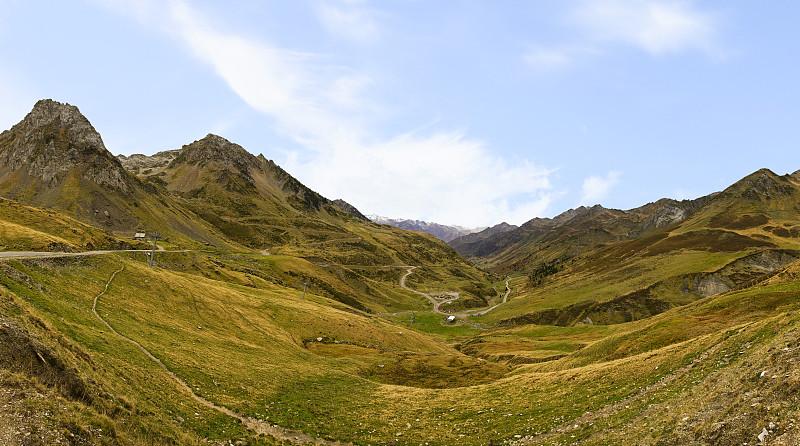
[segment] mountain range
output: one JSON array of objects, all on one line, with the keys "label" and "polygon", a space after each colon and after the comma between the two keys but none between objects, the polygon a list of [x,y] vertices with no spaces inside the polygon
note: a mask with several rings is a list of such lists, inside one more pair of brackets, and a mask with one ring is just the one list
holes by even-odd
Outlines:
[{"label": "mountain range", "polygon": [[[123,240],[132,240],[135,233],[158,234],[175,247],[266,252],[289,255],[319,263],[368,265],[425,264],[452,265],[467,269],[470,275],[485,276],[438,239],[422,234],[390,229],[369,222],[359,211],[342,200],[332,201],[311,190],[263,155],[254,156],[238,145],[212,134],[177,149],[151,155],[113,156],[106,148],[100,135],[75,106],[42,99],[22,121],[0,135],[0,195],[25,205],[54,210],[112,234]],[[361,292],[361,303],[346,293],[330,290],[329,294],[361,309],[384,310],[384,306]]]},{"label": "mountain range", "polygon": [[405,229],[423,232],[430,234],[444,242],[448,242],[456,238],[485,230],[485,227],[477,228],[466,228],[461,226],[449,225],[445,225],[437,223],[418,220],[406,219],[396,219],[374,215],[375,214],[366,216],[372,221],[379,224],[383,224]]},{"label": "mountain range", "polygon": [[800,172],[783,176],[762,168],[719,192],[693,200],[662,199],[631,210],[580,207],[551,218],[535,218],[518,227],[505,223],[444,242],[419,228],[448,237],[458,229],[412,221],[413,231],[371,221],[343,199],[330,200],[305,186],[272,161],[212,133],[177,149],[150,155],[113,156],[92,124],[72,105],[42,99],[18,124],[0,134],[0,405],[0,441],[6,444],[145,445],[311,445],[373,444],[484,445],[579,444],[583,445],[790,444],[800,443],[800,376],[795,365],[800,358]]}]

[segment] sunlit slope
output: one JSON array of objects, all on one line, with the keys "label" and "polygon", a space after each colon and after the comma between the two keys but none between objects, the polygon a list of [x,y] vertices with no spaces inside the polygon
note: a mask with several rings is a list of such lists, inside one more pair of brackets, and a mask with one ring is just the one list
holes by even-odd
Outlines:
[{"label": "sunlit slope", "polygon": [[[500,347],[511,338],[519,344],[554,340],[547,349],[563,349],[566,356],[505,371],[450,348],[413,329],[394,325],[332,301],[256,279],[251,287],[233,284],[236,272],[229,272],[230,279],[209,279],[193,273],[147,268],[142,261],[110,257],[64,262],[38,260],[13,263],[13,267],[31,281],[4,278],[4,284],[35,313],[89,359],[76,359],[77,368],[102,384],[111,397],[146,410],[137,412],[136,423],[148,424],[156,417],[175,421],[170,428],[189,436],[194,431],[215,440],[247,435],[231,421],[197,405],[139,351],[105,329],[91,312],[91,301],[114,271],[124,265],[98,303],[98,311],[115,329],[142,344],[203,397],[247,415],[321,436],[364,444],[400,440],[399,444],[485,444],[490,441],[517,440],[547,432],[564,443],[586,438],[596,444],[623,444],[631,431],[655,442],[679,427],[685,439],[708,442],[721,432],[708,421],[722,415],[742,420],[742,427],[725,431],[725,437],[748,442],[744,424],[788,421],[795,411],[790,404],[769,411],[798,380],[788,366],[796,347],[786,335],[797,328],[798,268],[789,265],[750,289],[705,298],[645,320],[602,327],[525,327],[489,332],[476,338],[479,345]],[[703,398],[702,390],[729,399],[731,407],[688,404]],[[89,280],[86,290],[65,286],[80,277]],[[475,386],[458,377],[472,373]],[[737,389],[736,396],[725,392],[727,384]],[[406,367],[405,380],[397,376]],[[481,355],[480,347],[468,353]],[[446,388],[449,381],[459,386]]]},{"label": "sunlit slope", "polygon": [[7,251],[76,251],[102,249],[118,249],[136,246],[145,247],[131,240],[122,240],[112,236],[101,230],[54,211],[41,209],[23,205],[17,202],[0,198],[0,250]]},{"label": "sunlit slope", "polygon": [[[314,420],[334,427],[333,420],[321,415],[327,411],[340,415],[352,411],[350,390],[358,391],[365,400],[382,385],[361,377],[362,372],[381,363],[390,364],[398,354],[430,355],[469,358],[421,333],[388,323],[381,318],[354,311],[349,307],[308,293],[303,300],[301,292],[256,278],[251,286],[233,285],[234,278],[246,279],[234,271],[226,272],[225,280],[214,280],[191,274],[149,269],[141,262],[105,257],[93,257],[80,260],[46,260],[11,262],[17,273],[3,275],[3,282],[16,296],[26,301],[61,332],[87,350],[90,358],[98,357],[109,369],[90,374],[132,400],[151,399],[149,392],[165,393],[155,399],[160,412],[175,410],[185,399],[178,388],[169,389],[168,380],[128,343],[108,332],[90,311],[93,296],[102,291],[105,276],[124,265],[98,304],[98,311],[119,332],[141,343],[202,396],[245,414],[281,420],[291,427],[299,416],[305,424]],[[308,398],[309,393],[323,393],[328,400],[341,398],[339,407],[320,407],[320,417],[309,417],[310,413],[297,413],[296,401],[285,407],[265,407],[266,399],[286,404],[286,398]],[[205,432],[226,424],[205,410],[201,418],[183,410],[177,412],[187,423],[189,429]],[[75,289],[69,285],[80,278],[90,281],[85,288]],[[322,383],[318,390],[305,388],[309,380]],[[137,387],[147,378],[148,384]],[[173,404],[165,400],[178,398]],[[197,410],[196,405],[186,410]]]},{"label": "sunlit slope", "polygon": [[[402,265],[448,267],[452,269],[438,275],[446,279],[460,276],[455,291],[463,291],[465,301],[470,300],[477,306],[486,305],[485,297],[476,291],[496,278],[477,269],[441,241],[429,235],[372,223],[351,213],[306,187],[271,161],[249,153],[241,147],[215,135],[210,135],[174,151],[164,152],[151,157],[137,156],[123,159],[125,164],[138,173],[143,181],[174,197],[201,219],[234,242],[260,253],[267,253],[283,260],[279,265],[292,265],[284,270],[302,266],[303,271],[293,271],[298,283],[309,283],[333,298],[359,309],[376,312],[389,312],[401,310],[425,310],[424,304],[410,295],[396,292]],[[381,271],[387,272],[380,279],[367,277]],[[317,265],[312,268],[298,259]]]},{"label": "sunlit slope", "polygon": [[640,238],[656,232],[684,219],[709,200],[710,196],[692,200],[677,201],[665,199],[626,211],[604,208],[598,205],[573,209],[552,218],[534,218],[518,228],[486,237],[476,238],[468,236],[449,242],[450,246],[471,260],[496,272],[503,273],[533,269],[543,262],[556,262],[575,257],[605,244]]},{"label": "sunlit slope", "polygon": [[[120,238],[130,240],[135,232],[158,233],[169,247],[236,252],[267,253],[302,259],[317,264],[378,267],[446,265],[460,268],[476,283],[487,282],[489,277],[475,268],[441,241],[427,235],[374,224],[342,208],[306,187],[274,163],[218,136],[210,135],[181,148],[147,157],[140,155],[116,159],[106,149],[100,135],[75,106],[42,99],[22,121],[0,135],[0,194],[26,204],[53,210]],[[297,279],[325,288],[328,295],[359,309],[378,312],[406,309],[415,302],[390,291],[372,293],[362,276],[347,280],[352,288],[361,290],[354,293],[314,273],[302,279]],[[7,250],[13,246],[52,250],[56,245],[75,250],[101,246],[101,242],[65,234],[61,229],[52,234],[42,230],[33,215],[27,212],[32,220],[29,225],[21,214],[5,225],[6,238],[17,240],[5,244]],[[125,169],[128,165],[138,176]]]},{"label": "sunlit slope", "polygon": [[[402,266],[451,266],[470,279],[463,283],[467,298],[470,290],[492,278],[472,266],[441,241],[430,236],[371,223],[309,189],[272,162],[252,155],[241,147],[213,134],[179,149],[147,157],[140,155],[117,159],[108,152],[98,132],[76,107],[44,99],[19,123],[0,135],[0,194],[43,209],[10,206],[1,209],[3,250],[81,250],[129,246],[135,232],[146,232],[148,239],[158,232],[169,248],[275,255],[280,261],[273,262],[286,285],[297,287],[302,282],[316,292],[370,313],[426,309],[418,296],[397,289]],[[127,165],[140,176],[130,174]],[[471,296],[480,303],[481,296]]]}]

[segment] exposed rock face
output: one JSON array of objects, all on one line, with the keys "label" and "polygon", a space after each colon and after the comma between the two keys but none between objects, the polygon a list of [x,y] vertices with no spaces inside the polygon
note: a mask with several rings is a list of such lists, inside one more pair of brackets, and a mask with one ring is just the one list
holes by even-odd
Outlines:
[{"label": "exposed rock face", "polygon": [[22,172],[31,179],[39,180],[45,188],[55,187],[71,173],[76,172],[82,177],[101,186],[115,189],[126,194],[131,192],[133,178],[125,171],[120,162],[107,151],[99,134],[90,123],[80,112],[77,107],[47,99],[38,101],[33,109],[22,121],[0,135],[0,180],[16,172]]},{"label": "exposed rock face", "polygon": [[742,181],[747,187],[742,194],[743,197],[755,200],[768,199],[792,194],[792,187],[787,184],[785,184],[787,180],[778,176],[772,172],[766,169],[762,169]]},{"label": "exposed rock face", "polygon": [[771,272],[783,267],[788,264],[797,260],[796,257],[785,252],[779,251],[765,251],[756,255],[748,256],[745,260],[750,267],[762,270],[766,272]]},{"label": "exposed rock face", "polygon": [[711,194],[692,200],[685,200],[679,201],[671,199],[662,199],[654,203],[657,207],[650,217],[643,223],[640,232],[645,232],[651,229],[661,228],[684,221],[692,214],[712,199],[717,194]]},{"label": "exposed rock face", "polygon": [[725,292],[732,288],[720,278],[714,275],[712,275],[700,280],[697,287],[698,292],[703,296],[706,297],[714,295]]},{"label": "exposed rock face", "polygon": [[792,185],[792,179],[797,180],[796,174],[780,176],[768,169],[763,168],[759,170],[728,187],[721,193],[728,196],[741,197],[753,201],[768,202],[774,200],[783,200],[791,197],[796,186]]}]

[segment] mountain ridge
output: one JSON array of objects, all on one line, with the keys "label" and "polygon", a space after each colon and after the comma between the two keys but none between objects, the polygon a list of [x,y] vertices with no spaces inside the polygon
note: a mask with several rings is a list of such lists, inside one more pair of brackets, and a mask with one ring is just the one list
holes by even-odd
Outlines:
[{"label": "mountain ridge", "polygon": [[504,273],[522,268],[533,263],[578,255],[605,243],[634,239],[682,221],[715,196],[711,195],[692,200],[676,200],[665,198],[629,210],[609,209],[599,205],[588,207],[583,206],[568,210],[552,218],[534,218],[516,228],[478,238],[456,239],[449,244],[465,257],[484,263],[493,264],[493,271]]}]

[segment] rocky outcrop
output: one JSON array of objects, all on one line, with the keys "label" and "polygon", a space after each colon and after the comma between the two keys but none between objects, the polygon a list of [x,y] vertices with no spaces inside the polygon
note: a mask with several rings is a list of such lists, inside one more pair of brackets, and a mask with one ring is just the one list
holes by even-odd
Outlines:
[{"label": "rocky outcrop", "polygon": [[332,201],[332,203],[344,211],[352,215],[361,220],[368,221],[370,220],[360,212],[357,208],[352,205],[341,199],[337,199]]},{"label": "rocky outcrop", "polygon": [[662,199],[653,204],[657,206],[655,211],[644,222],[639,230],[640,234],[649,230],[662,228],[682,222],[712,199],[717,194],[712,194],[692,200],[684,200],[680,201],[669,199]]},{"label": "rocky outcrop", "polygon": [[153,155],[149,156],[141,154],[134,154],[129,156],[121,155],[117,156],[124,168],[135,175],[142,176],[157,174],[168,166],[180,153],[180,149],[172,150],[159,152]]}]

